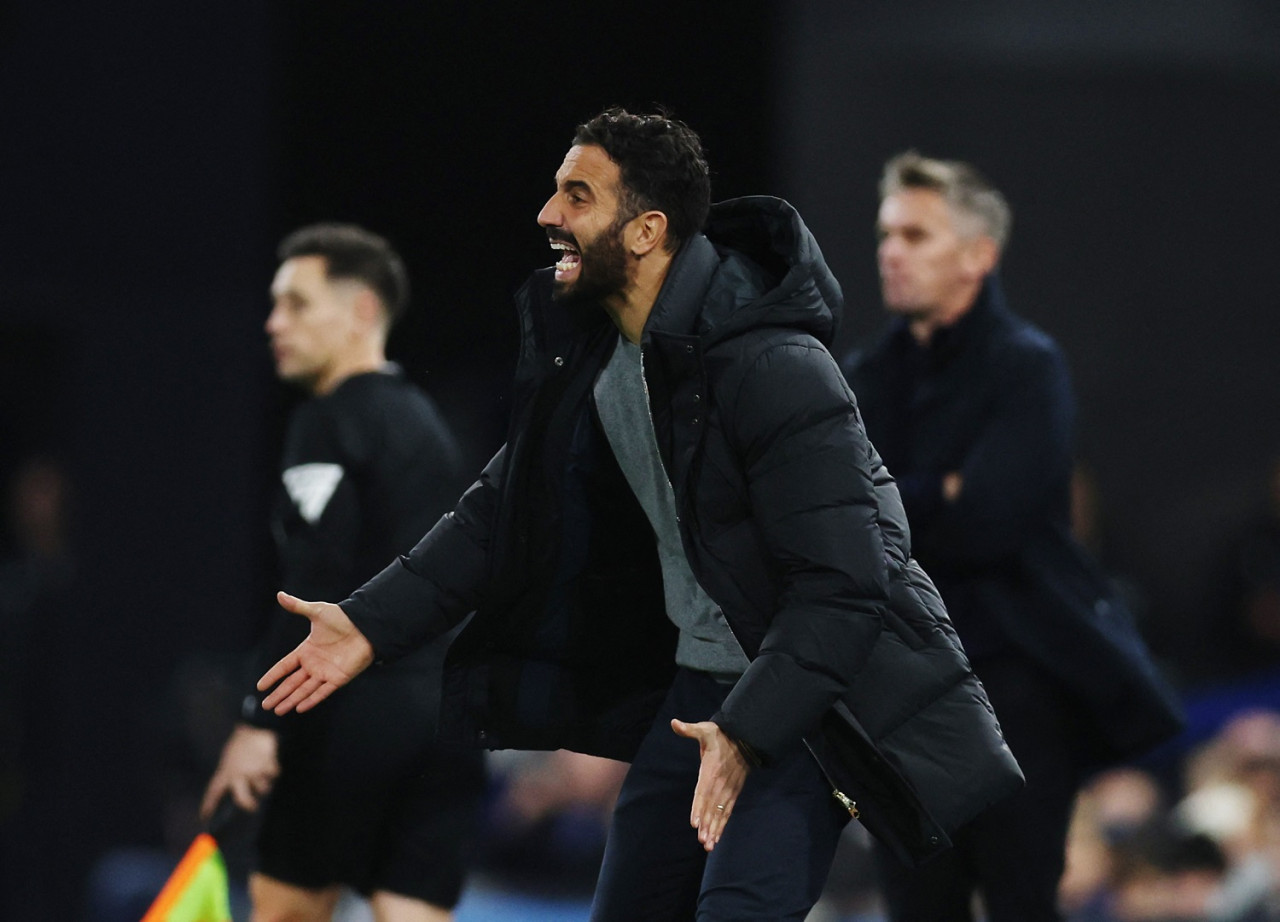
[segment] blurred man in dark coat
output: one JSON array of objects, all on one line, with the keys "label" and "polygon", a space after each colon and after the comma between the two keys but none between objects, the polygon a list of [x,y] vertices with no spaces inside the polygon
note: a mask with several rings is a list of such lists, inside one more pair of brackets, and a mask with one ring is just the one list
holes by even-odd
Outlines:
[{"label": "blurred man in dark coat", "polygon": [[1060,918],[1055,904],[1067,826],[1076,790],[1090,767],[1142,751],[1177,730],[1176,708],[1106,582],[1068,535],[1074,401],[1066,363],[1054,340],[1007,309],[996,271],[1011,222],[1005,198],[969,165],[906,153],[888,162],[881,184],[878,260],[885,306],[898,318],[872,350],[844,362],[868,431],[898,485],[911,527],[914,552],[934,579],[1027,778],[1027,788],[977,819],[957,837],[957,848],[919,870],[909,870],[885,855],[882,874],[893,919],[919,922],[969,921],[974,891],[981,892],[992,922],[1027,922]]}]

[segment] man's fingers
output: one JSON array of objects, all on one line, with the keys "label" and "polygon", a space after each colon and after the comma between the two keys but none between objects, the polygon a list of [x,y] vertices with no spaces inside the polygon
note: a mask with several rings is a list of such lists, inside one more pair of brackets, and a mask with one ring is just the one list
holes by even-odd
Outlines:
[{"label": "man's fingers", "polygon": [[237,805],[249,812],[255,811],[258,806],[258,796],[252,789],[246,778],[236,779],[231,788],[232,796]]},{"label": "man's fingers", "polygon": [[212,816],[218,803],[226,790],[226,784],[219,778],[215,777],[210,783],[206,791],[200,807],[199,816],[202,821],[207,822]]},{"label": "man's fingers", "polygon": [[734,807],[734,799],[726,792],[718,795],[707,795],[695,793],[694,815],[691,823],[698,831],[698,840],[709,853],[719,841]]},{"label": "man's fingers", "polygon": [[[309,710],[327,698],[337,686],[314,676],[307,676],[299,673],[284,683],[290,685],[293,690],[287,693],[283,689],[277,690],[286,695],[282,702],[274,706],[274,712],[280,716],[294,709],[300,713]],[[298,678],[298,683],[292,680]]]},{"label": "man's fingers", "polygon": [[310,695],[311,684],[316,680],[300,671],[287,677],[274,692],[263,701],[264,708],[271,710],[278,715],[284,715],[293,710]]},{"label": "man's fingers", "polygon": [[715,845],[719,842],[733,808],[733,804],[726,796],[721,802],[711,805],[710,809],[700,830],[699,838],[707,852],[712,851]]},{"label": "man's fingers", "polygon": [[263,700],[262,707],[267,710],[273,710],[296,690],[306,679],[307,675],[296,662],[291,666],[286,665],[289,658],[285,658],[258,682],[258,689],[264,691],[272,687],[271,692]]},{"label": "man's fingers", "polygon": [[284,657],[268,670],[258,681],[256,686],[259,691],[265,691],[275,685],[287,676],[296,673],[300,666],[300,658],[295,650]]},{"label": "man's fingers", "polygon": [[339,686],[333,683],[317,679],[318,686],[310,693],[306,699],[297,705],[297,709],[299,713],[306,712],[328,698]]}]

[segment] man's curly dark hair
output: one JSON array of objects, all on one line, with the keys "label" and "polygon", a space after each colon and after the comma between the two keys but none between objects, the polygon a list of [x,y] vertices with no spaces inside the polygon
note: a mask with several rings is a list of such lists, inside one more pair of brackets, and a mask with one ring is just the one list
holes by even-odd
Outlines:
[{"label": "man's curly dark hair", "polygon": [[622,188],[619,221],[629,220],[644,211],[655,210],[665,213],[668,220],[667,251],[674,252],[683,241],[702,230],[710,208],[710,172],[698,135],[683,122],[664,114],[637,115],[615,106],[578,126],[573,141],[574,145],[597,145],[620,167]]}]

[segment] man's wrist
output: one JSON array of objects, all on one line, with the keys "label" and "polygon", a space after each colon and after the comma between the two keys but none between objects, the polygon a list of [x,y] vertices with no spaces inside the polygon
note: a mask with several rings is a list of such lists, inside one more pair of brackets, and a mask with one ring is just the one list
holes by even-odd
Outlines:
[{"label": "man's wrist", "polygon": [[725,730],[721,725],[717,724],[721,731],[737,749],[739,753],[748,766],[755,768],[763,766],[763,759],[748,742],[740,738],[736,738]]}]

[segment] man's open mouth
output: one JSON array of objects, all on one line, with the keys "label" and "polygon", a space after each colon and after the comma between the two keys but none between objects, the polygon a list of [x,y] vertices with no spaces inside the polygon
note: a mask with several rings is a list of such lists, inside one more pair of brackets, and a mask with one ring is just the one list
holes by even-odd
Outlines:
[{"label": "man's open mouth", "polygon": [[566,242],[558,240],[550,240],[550,246],[561,253],[560,257],[555,264],[557,275],[570,273],[581,264],[581,256],[576,247]]}]

